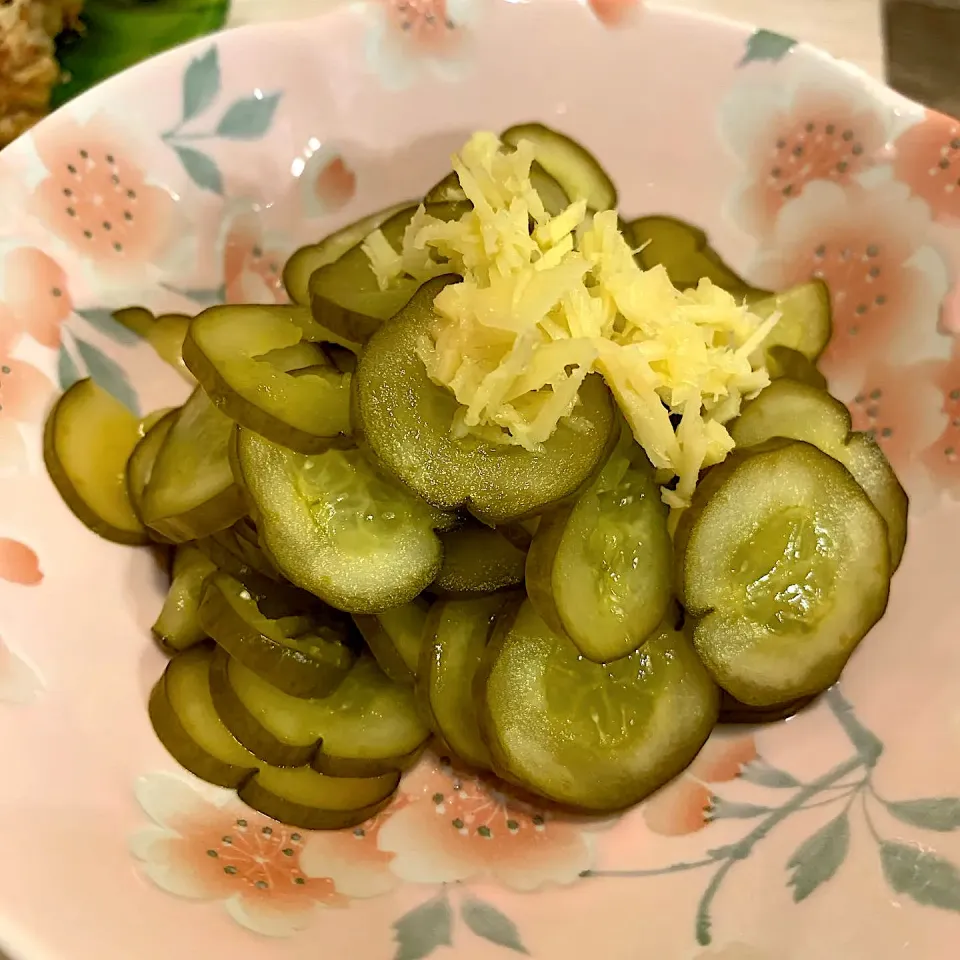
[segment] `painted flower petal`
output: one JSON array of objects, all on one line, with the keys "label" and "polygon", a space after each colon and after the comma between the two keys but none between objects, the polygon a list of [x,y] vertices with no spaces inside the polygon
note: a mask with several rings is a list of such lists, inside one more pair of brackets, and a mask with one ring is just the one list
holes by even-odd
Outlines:
[{"label": "painted flower petal", "polygon": [[927,111],[923,121],[913,126],[895,141],[894,167],[896,178],[908,184],[913,192],[927,202],[935,218],[948,221],[960,218],[960,122],[943,114]]},{"label": "painted flower petal", "polygon": [[587,0],[588,6],[599,21],[608,27],[619,27],[631,22],[642,8],[642,0]]},{"label": "painted flower petal", "polygon": [[[223,815],[221,806],[202,795],[195,785],[182,776],[165,773],[152,773],[140,777],[135,783],[135,796],[141,807],[155,823],[177,833],[195,823]],[[207,788],[213,796],[215,790],[226,802],[233,796],[232,792],[215,788]]]},{"label": "painted flower petal", "polygon": [[41,250],[29,246],[11,251],[5,258],[3,294],[8,306],[15,316],[20,330],[27,333],[40,344],[52,348],[59,346],[61,325],[71,313],[73,308],[68,289],[66,273],[54,260]]},{"label": "painted flower petal", "polygon": [[26,585],[36,585],[42,581],[43,576],[36,553],[29,547],[19,541],[0,537],[0,578],[15,583]]},{"label": "painted flower petal", "polygon": [[42,681],[32,667],[14,653],[0,639],[0,701],[11,703],[28,703],[37,699],[43,689]]},{"label": "painted flower petal", "polygon": [[679,836],[697,832],[707,825],[706,814],[710,802],[711,794],[708,788],[689,777],[682,775],[662,788],[645,802],[641,809],[646,824],[653,832],[667,836]]},{"label": "painted flower petal", "polygon": [[724,782],[737,778],[744,766],[756,758],[758,754],[754,737],[751,735],[731,738],[715,736],[710,739],[692,763],[689,772],[693,777],[705,782]]},{"label": "painted flower petal", "polygon": [[26,362],[10,358],[4,359],[0,358],[0,420],[14,420],[21,423],[37,423],[44,415],[48,399],[55,388],[46,376],[34,367]]},{"label": "painted flower petal", "polygon": [[9,473],[18,471],[26,465],[26,446],[17,424],[11,419],[4,419],[0,412],[0,472]]},{"label": "painted flower petal", "polygon": [[342,207],[352,199],[356,190],[356,176],[346,164],[341,156],[336,156],[323,166],[316,175],[312,183],[313,195],[324,211],[334,211]]},{"label": "painted flower petal", "polygon": [[317,902],[306,898],[297,901],[287,900],[277,904],[265,899],[253,898],[238,894],[225,901],[224,906],[228,914],[240,925],[256,933],[266,936],[278,938],[288,937],[308,928],[320,906]]}]

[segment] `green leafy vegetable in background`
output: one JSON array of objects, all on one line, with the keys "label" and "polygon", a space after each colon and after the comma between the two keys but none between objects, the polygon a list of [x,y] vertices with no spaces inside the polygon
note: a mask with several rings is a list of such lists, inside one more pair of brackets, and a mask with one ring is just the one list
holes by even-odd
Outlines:
[{"label": "green leafy vegetable in background", "polygon": [[225,23],[229,9],[229,0],[86,0],[82,16],[83,29],[79,32],[69,31],[58,38],[57,53],[67,81],[53,89],[52,107],[57,107],[104,79],[148,57],[221,28]]}]

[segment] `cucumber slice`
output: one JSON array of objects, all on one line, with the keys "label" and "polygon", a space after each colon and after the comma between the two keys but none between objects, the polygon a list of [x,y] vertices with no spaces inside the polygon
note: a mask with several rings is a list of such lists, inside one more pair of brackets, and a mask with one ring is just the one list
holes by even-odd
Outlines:
[{"label": "cucumber slice", "polygon": [[413,691],[390,682],[370,657],[360,658],[338,691],[324,699],[297,699],[281,692],[221,651],[214,659],[211,681],[214,702],[221,718],[236,738],[265,762],[278,766],[300,766],[312,763],[319,772],[337,776],[370,777],[408,768],[419,757],[430,733],[418,715]]},{"label": "cucumber slice", "polygon": [[309,768],[287,769],[261,766],[259,770],[242,784],[237,795],[252,808],[282,823],[307,829],[334,830],[356,826],[374,816],[390,803],[399,783],[400,775],[395,773],[373,778],[354,779],[325,776]]},{"label": "cucumber slice", "polygon": [[182,545],[176,549],[171,586],[160,613],[152,629],[160,644],[165,650],[176,653],[195,645],[207,638],[207,633],[200,621],[199,612],[204,582],[216,569],[213,563],[192,545]]},{"label": "cucumber slice", "polygon": [[348,251],[362,242],[369,234],[377,229],[387,220],[401,210],[409,208],[411,204],[405,203],[393,206],[363,218],[329,235],[318,243],[301,247],[292,254],[285,264],[282,276],[284,286],[293,303],[310,307],[309,281],[314,271],[337,260]]},{"label": "cucumber slice", "polygon": [[518,548],[501,533],[502,528],[494,529],[475,522],[469,522],[463,526],[441,535],[444,554],[443,565],[430,590],[440,596],[463,597],[484,595],[517,586],[523,582],[527,552]]},{"label": "cucumber slice", "polygon": [[260,761],[237,741],[222,723],[214,707],[210,691],[210,669],[213,650],[210,645],[201,645],[179,654],[169,662],[162,677],[154,687],[149,698],[149,716],[158,738],[174,759],[189,771],[207,782],[226,787],[236,788],[260,765]]},{"label": "cucumber slice", "polygon": [[287,579],[336,607],[353,613],[374,613],[411,601],[434,579],[442,560],[440,543],[434,530],[446,522],[446,518],[394,482],[381,477],[357,450],[333,450],[307,457],[274,444],[247,430],[238,429],[234,460],[235,469],[247,492],[264,550]]},{"label": "cucumber slice", "polygon": [[182,347],[191,318],[186,315],[177,313],[154,316],[152,312],[142,307],[129,307],[113,312],[113,319],[148,342],[161,359],[176,370],[187,382],[194,384],[194,378],[183,362]]},{"label": "cucumber slice", "polygon": [[571,642],[550,630],[527,600],[517,609],[501,614],[476,679],[480,725],[497,773],[549,799],[581,809],[599,812],[616,811],[639,801],[684,769],[694,758],[711,731],[718,716],[719,693],[685,636],[665,624],[640,650],[613,663],[602,665],[585,660]]},{"label": "cucumber slice", "polygon": [[698,619],[693,639],[702,661],[721,687],[746,705],[763,707],[817,694],[835,682],[856,645],[885,612],[891,571],[886,524],[846,468],[810,444],[790,441],[732,456],[709,473],[710,482],[702,481],[677,530],[676,545],[687,613]]},{"label": "cucumber slice", "polygon": [[474,682],[497,615],[509,601],[510,595],[500,595],[476,599],[439,601],[431,608],[426,627],[417,682],[418,697],[432,728],[455,755],[470,766],[484,770],[491,770],[492,760],[481,734],[473,692]]},{"label": "cucumber slice", "polygon": [[127,462],[126,469],[126,480],[128,494],[135,513],[142,519],[142,508],[144,492],[151,476],[156,458],[162,445],[179,414],[179,408],[166,413],[149,428],[135,446]]},{"label": "cucumber slice", "polygon": [[778,722],[793,716],[810,704],[816,698],[812,697],[805,697],[769,707],[755,707],[744,704],[737,700],[725,691],[721,691],[721,698],[719,722],[723,724],[744,725],[755,725]]},{"label": "cucumber slice", "polygon": [[[557,216],[565,211],[572,202],[555,178],[549,175],[541,165],[535,161],[530,166],[530,179],[532,185],[540,197],[546,211],[552,216]],[[458,174],[451,172],[426,193],[425,204],[440,203],[466,203],[467,198],[460,184]]]},{"label": "cucumber slice", "polygon": [[527,558],[526,573],[527,590],[532,604],[551,629],[572,639],[585,657],[602,664],[625,656],[642,644],[666,616],[672,597],[672,545],[667,526],[667,512],[648,461],[626,428],[617,449],[596,479],[572,507],[565,507],[543,518]]},{"label": "cucumber slice", "polygon": [[427,603],[418,598],[408,603],[385,611],[376,615],[355,615],[353,619],[380,667],[389,678],[399,684],[413,684],[416,678],[428,609]]},{"label": "cucumber slice", "polygon": [[201,627],[234,659],[288,695],[305,699],[327,696],[337,688],[347,675],[354,661],[354,654],[346,642],[346,630],[338,629],[335,621],[319,622],[300,617],[269,619],[263,615],[254,598],[239,582],[223,573],[215,573],[207,578],[199,609]]},{"label": "cucumber slice", "polygon": [[241,491],[234,481],[227,453],[234,427],[232,422],[216,408],[201,388],[197,388],[184,405],[159,450],[142,501],[143,516],[147,525],[174,542],[198,539],[230,526],[246,513]]},{"label": "cucumber slice", "polygon": [[51,480],[68,507],[83,524],[103,538],[122,544],[139,545],[148,543],[150,539],[131,502],[126,479],[126,465],[140,437],[138,420],[127,408],[88,378],[74,384],[57,401],[46,421],[43,446],[44,461]]},{"label": "cucumber slice", "polygon": [[[385,290],[381,289],[365,251],[359,243],[335,261],[314,271],[309,282],[312,312],[318,322],[354,341],[365,342],[381,324],[402,309],[421,285],[416,279],[400,277]],[[406,230],[418,208],[413,204],[390,217],[379,228],[396,250],[400,250]],[[425,212],[438,219],[455,220],[472,207],[466,203],[446,203],[428,205]]]},{"label": "cucumber slice", "polygon": [[881,449],[873,439],[861,433],[853,433],[851,418],[846,407],[823,390],[788,379],[782,379],[774,382],[745,407],[741,415],[731,426],[731,434],[738,448],[750,448],[776,437],[805,441],[815,446],[847,468],[886,522],[892,570],[898,568],[906,541],[909,503],[907,496]]},{"label": "cucumber slice", "polygon": [[790,379],[804,383],[821,390],[827,390],[828,385],[826,379],[817,368],[814,362],[795,349],[777,344],[765,349],[766,359],[766,367],[771,379]]},{"label": "cucumber slice", "polygon": [[668,216],[654,215],[635,220],[627,225],[625,234],[636,251],[637,261],[643,269],[648,270],[660,265],[664,267],[672,283],[680,290],[697,287],[701,278],[708,278],[711,282],[739,298],[744,297],[752,299],[771,295],[765,291],[756,291],[728,266],[710,246],[706,235],[702,230],[683,221]]},{"label": "cucumber slice", "polygon": [[284,373],[291,373],[313,367],[330,368],[331,364],[325,350],[319,344],[306,341],[301,341],[290,346],[278,348],[267,352],[257,359],[266,361]]},{"label": "cucumber slice", "polygon": [[781,317],[764,342],[763,349],[767,351],[776,346],[788,347],[800,353],[811,361],[815,361],[827,346],[832,334],[832,309],[829,289],[823,281],[815,280],[792,288],[784,292],[751,301],[749,308],[751,312],[764,319],[778,311]]},{"label": "cucumber slice", "polygon": [[500,525],[496,529],[506,540],[519,550],[525,553],[528,552],[541,521],[539,516],[532,517]]},{"label": "cucumber slice", "polygon": [[552,437],[535,453],[513,445],[492,445],[471,436],[458,439],[451,430],[459,405],[452,393],[431,381],[417,351],[435,322],[433,301],[450,278],[441,278],[424,285],[406,308],[372,336],[361,356],[354,381],[353,407],[355,428],[377,463],[424,499],[445,510],[465,506],[477,517],[488,524],[499,524],[541,511],[578,491],[605,459],[617,435],[613,399],[599,376],[589,375],[580,390],[580,402],[572,417],[562,421]]},{"label": "cucumber slice", "polygon": [[317,452],[333,445],[345,445],[350,431],[349,378],[335,370],[311,367],[309,375],[292,376],[270,360],[270,353],[297,345],[310,323],[298,314],[305,308],[251,305],[231,305],[207,309],[192,321],[184,346],[184,361],[216,405],[234,421],[276,442],[305,453]]},{"label": "cucumber slice", "polygon": [[197,541],[196,546],[205,555],[222,571],[237,579],[256,592],[268,592],[271,585],[265,581],[281,582],[282,577],[261,549],[255,535],[253,541],[240,533],[241,526],[249,522],[245,519],[240,521],[232,527]]},{"label": "cucumber slice", "polygon": [[528,141],[533,147],[536,161],[557,183],[565,195],[572,201],[585,199],[590,210],[599,211],[617,208],[617,190],[599,162],[583,147],[568,137],[539,123],[526,123],[509,128],[500,136],[503,142],[515,147],[522,141]]}]

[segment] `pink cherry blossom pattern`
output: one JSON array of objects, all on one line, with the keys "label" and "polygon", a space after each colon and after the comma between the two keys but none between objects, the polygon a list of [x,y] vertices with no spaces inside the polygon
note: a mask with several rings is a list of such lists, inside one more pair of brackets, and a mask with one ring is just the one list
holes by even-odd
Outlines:
[{"label": "pink cherry blossom pattern", "polygon": [[25,462],[26,448],[19,426],[39,423],[45,411],[48,399],[53,391],[53,385],[44,374],[28,363],[8,356],[0,355],[0,471],[10,471],[20,469]]},{"label": "pink cherry blossom pattern", "polygon": [[713,794],[709,784],[730,781],[738,777],[744,766],[758,757],[754,736],[731,738],[711,738],[691,765],[686,771],[651,797],[642,807],[642,815],[649,829],[658,834],[669,836],[686,835],[702,829],[710,822],[710,807]]},{"label": "pink cherry blossom pattern", "polygon": [[587,4],[594,15],[604,26],[611,28],[621,27],[633,21],[635,17],[642,7],[643,0],[587,0]]},{"label": "pink cherry blossom pattern", "polygon": [[380,830],[380,848],[395,855],[390,869],[404,880],[425,883],[442,883],[484,878],[494,880],[514,890],[535,890],[550,884],[572,884],[593,862],[592,832],[599,826],[596,822],[564,815],[541,803],[517,799],[495,780],[461,774],[445,762],[428,759],[406,777],[402,788],[409,802],[390,816]]},{"label": "pink cherry blossom pattern", "polygon": [[[839,379],[872,360],[885,358],[893,348],[908,350],[936,333],[941,303],[948,289],[947,272],[942,258],[928,243],[930,220],[926,204],[911,195],[907,186],[887,180],[868,188],[856,183],[844,187],[823,180],[809,185],[801,197],[782,208],[769,240],[764,244],[753,272],[758,283],[782,290],[816,277],[825,281],[830,289],[833,313],[833,338],[819,362],[826,376]],[[909,343],[902,344],[904,330],[912,331]]]},{"label": "pink cherry blossom pattern", "polygon": [[336,156],[323,166],[315,176],[312,186],[314,196],[319,204],[327,211],[334,211],[340,209],[353,198],[356,190],[356,176],[341,156]]},{"label": "pink cherry blossom pattern", "polygon": [[9,252],[4,258],[3,271],[4,280],[2,294],[13,327],[18,331],[27,334],[38,343],[53,349],[60,345],[61,327],[73,310],[66,273],[60,265],[46,253],[34,247],[20,247]]},{"label": "pink cherry blossom pattern", "polygon": [[239,213],[228,220],[223,241],[223,273],[226,302],[231,303],[282,303],[288,301],[282,282],[282,268],[287,255],[285,250],[267,246],[263,229],[258,215],[251,210]]},{"label": "pink cherry blossom pattern", "polygon": [[881,107],[864,91],[861,84],[838,76],[826,85],[816,72],[801,75],[792,83],[766,84],[749,75],[732,91],[721,113],[721,130],[728,145],[737,158],[743,171],[731,213],[747,231],[761,238],[772,229],[783,206],[802,195],[810,183],[822,180],[843,186],[884,157],[889,122]]},{"label": "pink cherry blossom pattern", "polygon": [[30,547],[16,540],[0,536],[0,578],[9,582],[27,586],[34,586],[42,582],[43,576],[37,555]]},{"label": "pink cherry blossom pattern", "polygon": [[376,818],[351,831],[317,832],[287,827],[244,806],[234,794],[190,782],[181,776],[153,774],[142,777],[137,785],[137,799],[155,824],[142,829],[131,840],[131,848],[146,875],[161,889],[186,898],[221,902],[229,915],[242,926],[268,936],[285,937],[307,928],[321,908],[345,906],[351,898],[376,896],[393,889],[399,881],[388,869],[392,857],[377,848],[381,820]]},{"label": "pink cherry blossom pattern", "polygon": [[147,262],[157,257],[170,240],[174,202],[169,192],[147,183],[144,171],[127,155],[121,138],[96,117],[84,125],[65,117],[57,125],[41,125],[33,135],[34,144],[48,174],[36,187],[32,200],[32,212],[53,232],[83,256],[103,268],[116,270]]},{"label": "pink cherry blossom pattern", "polygon": [[926,111],[923,120],[908,129],[894,143],[894,168],[897,179],[907,184],[913,192],[927,202],[934,218],[949,223],[960,220],[960,121],[934,111]]}]

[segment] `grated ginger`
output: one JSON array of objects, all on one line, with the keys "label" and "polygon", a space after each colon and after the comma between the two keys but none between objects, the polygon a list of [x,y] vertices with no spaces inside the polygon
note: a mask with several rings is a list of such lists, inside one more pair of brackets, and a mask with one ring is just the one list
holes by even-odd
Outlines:
[{"label": "grated ginger", "polygon": [[442,222],[419,209],[398,252],[378,230],[363,246],[383,289],[403,275],[423,281],[453,271],[464,278],[440,292],[434,304],[440,321],[420,352],[431,379],[451,390],[462,406],[454,428],[534,450],[551,436],[561,418],[575,416],[578,391],[585,377],[594,371],[604,377],[634,435],[665,484],[677,479],[674,489],[662,488],[662,498],[676,512],[688,506],[702,468],[721,462],[735,446],[724,424],[738,415],[742,400],[752,398],[770,382],[759,349],[779,317],[762,320],[705,277],[695,289],[677,290],[663,267],[641,270],[612,210],[589,215],[582,200],[551,218],[529,179],[533,148],[523,141],[514,152],[504,147],[493,133],[476,133],[452,162],[472,209],[456,221]]}]

